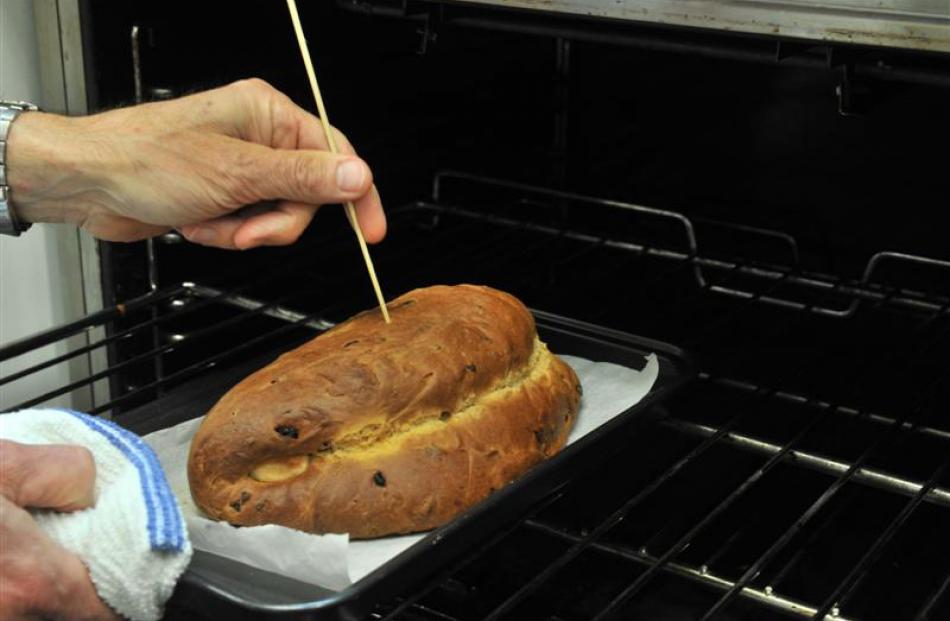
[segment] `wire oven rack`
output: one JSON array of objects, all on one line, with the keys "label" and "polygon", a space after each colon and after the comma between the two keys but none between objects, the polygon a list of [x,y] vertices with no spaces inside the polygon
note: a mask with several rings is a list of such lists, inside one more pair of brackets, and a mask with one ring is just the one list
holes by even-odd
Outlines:
[{"label": "wire oven rack", "polygon": [[[854,278],[806,267],[794,238],[777,231],[691,219],[683,214],[448,171],[435,176],[432,200],[410,204],[392,214],[392,238],[376,250],[381,279],[391,294],[433,282],[477,281],[507,289],[537,308],[658,338],[691,348],[702,370],[698,381],[667,407],[666,417],[595,472],[585,473],[531,516],[508,529],[456,567],[394,602],[381,602],[373,619],[582,619],[631,618],[760,619],[767,613],[783,617],[845,620],[950,618],[950,415],[950,262],[893,252],[876,253]],[[119,306],[0,349],[0,362],[77,334],[90,334],[88,344],[0,378],[0,387],[106,347],[110,365],[17,405],[36,406],[99,381],[110,380],[111,396],[89,409],[121,420],[125,412],[215,367],[287,346],[373,303],[363,292],[340,298],[362,275],[351,245],[329,238],[281,261],[278,269],[227,288],[188,282],[153,291]],[[106,326],[106,335],[92,336],[95,327]]]}]

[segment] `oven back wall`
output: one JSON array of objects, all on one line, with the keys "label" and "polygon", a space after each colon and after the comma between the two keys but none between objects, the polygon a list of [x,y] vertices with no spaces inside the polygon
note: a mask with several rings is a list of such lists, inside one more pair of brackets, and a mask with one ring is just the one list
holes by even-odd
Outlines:
[{"label": "oven back wall", "polygon": [[[871,254],[884,249],[948,258],[945,240],[950,182],[946,167],[950,128],[950,88],[890,82],[869,83],[861,115],[841,116],[835,92],[839,70],[748,63],[580,42],[570,45],[570,72],[565,82],[557,76],[558,41],[551,38],[444,26],[420,55],[420,23],[334,10],[331,3],[309,2],[300,7],[333,123],[344,129],[371,165],[388,208],[428,195],[433,171],[458,169],[515,180],[557,186],[584,193],[784,231],[798,238],[807,267],[855,276]],[[250,21],[242,11],[198,11],[184,3],[149,1],[116,7],[91,2],[100,107],[127,103],[132,97],[129,29],[133,23],[146,24],[152,33],[142,57],[145,84],[185,92],[256,74],[288,93],[303,106],[313,107],[283,3],[261,4]],[[276,254],[266,249],[223,262],[221,253],[178,246],[160,249],[162,283],[201,278],[234,282]],[[314,225],[347,231],[338,209],[324,209]],[[559,104],[566,100],[566,148],[558,138]],[[127,281],[141,287],[141,268]],[[116,261],[137,267],[145,259]]]}]

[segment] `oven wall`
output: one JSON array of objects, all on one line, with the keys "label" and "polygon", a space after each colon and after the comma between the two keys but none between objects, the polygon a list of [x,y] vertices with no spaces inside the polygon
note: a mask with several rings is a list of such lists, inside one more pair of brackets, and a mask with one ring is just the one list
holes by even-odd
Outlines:
[{"label": "oven wall", "polygon": [[[861,111],[851,116],[840,115],[836,93],[841,69],[796,67],[793,63],[759,64],[593,43],[571,43],[567,82],[557,72],[558,41],[553,38],[444,26],[420,55],[420,23],[335,10],[331,3],[309,2],[300,6],[331,116],[371,164],[388,207],[428,195],[433,172],[452,168],[681,211],[685,214],[783,230],[799,240],[806,267],[857,277],[871,254],[884,249],[947,258],[950,254],[945,238],[950,180],[946,170],[950,125],[950,88],[884,81],[862,83]],[[307,107],[311,107],[304,74],[282,2],[259,6],[252,22],[242,12],[203,14],[184,3],[149,1],[119,7],[90,3],[97,55],[98,106],[105,107],[128,102],[132,97],[128,30],[132,23],[147,24],[154,36],[142,60],[146,84],[183,92],[253,75],[266,79]],[[175,246],[160,249],[162,282],[205,277],[233,282],[272,251],[252,251],[249,258],[222,262],[220,252]],[[138,265],[144,260],[134,247],[113,247],[117,264]],[[116,283],[119,298],[141,286],[141,269]],[[344,226],[333,209],[321,212],[314,226]],[[556,138],[558,119],[566,110],[566,148]],[[946,57],[932,57],[945,68]]]}]

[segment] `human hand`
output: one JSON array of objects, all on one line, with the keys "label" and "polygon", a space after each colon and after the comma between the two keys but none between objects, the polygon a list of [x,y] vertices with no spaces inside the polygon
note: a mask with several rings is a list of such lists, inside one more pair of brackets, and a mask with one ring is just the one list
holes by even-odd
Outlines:
[{"label": "human hand", "polygon": [[86,568],[78,558],[47,536],[24,508],[45,508],[60,511],[73,511],[91,506],[94,501],[95,464],[89,451],[83,447],[60,445],[29,445],[0,439],[0,621],[44,619],[95,621],[116,621],[121,618],[102,602],[91,582]]},{"label": "human hand", "polygon": [[[66,117],[34,112],[23,113],[11,126],[7,148],[7,178],[17,216],[28,222],[73,222],[97,237],[113,241],[135,241],[176,229],[194,243],[236,249],[293,243],[303,232],[321,204],[354,200],[361,229],[369,243],[380,241],[386,233],[386,221],[370,169],[340,132],[335,133],[342,155],[331,154],[319,120],[293,103],[288,97],[261,80],[253,79],[173,100],[139,105],[85,117]],[[275,200],[274,207],[235,214],[240,207]]]}]

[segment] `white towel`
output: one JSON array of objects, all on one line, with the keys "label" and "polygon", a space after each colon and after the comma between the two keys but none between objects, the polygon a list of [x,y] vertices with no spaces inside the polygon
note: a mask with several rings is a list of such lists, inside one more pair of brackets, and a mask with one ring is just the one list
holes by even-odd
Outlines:
[{"label": "white towel", "polygon": [[39,509],[31,512],[39,526],[53,539],[78,556],[85,564],[100,597],[118,613],[133,620],[151,621],[161,618],[165,603],[192,557],[192,549],[180,510],[155,454],[138,436],[107,420],[67,410],[22,410],[0,416],[0,438],[31,444],[76,444],[84,446],[92,452],[96,465],[95,506],[68,514]]}]

